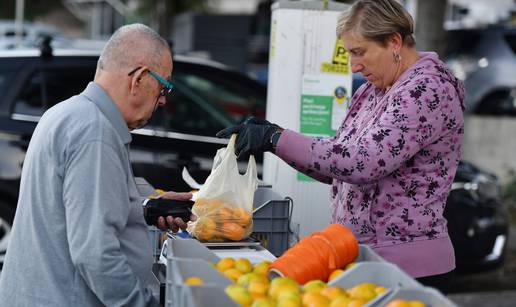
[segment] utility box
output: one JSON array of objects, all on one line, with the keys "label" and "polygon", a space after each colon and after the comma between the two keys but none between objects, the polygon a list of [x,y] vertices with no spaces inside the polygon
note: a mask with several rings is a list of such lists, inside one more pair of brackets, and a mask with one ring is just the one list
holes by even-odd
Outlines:
[{"label": "utility box", "polygon": [[[272,6],[267,107],[267,120],[286,128],[300,132],[307,135],[329,137],[334,135],[347,113],[352,91],[352,74],[348,62],[348,56],[336,34],[337,19],[341,12],[348,8],[347,4],[332,2],[326,4],[322,1],[278,1]],[[294,203],[292,222],[294,230],[299,229],[299,235],[303,236],[322,229],[330,223],[330,185],[320,183],[300,173],[275,156],[266,153],[264,159],[263,177],[265,181],[271,183],[275,190],[291,197]]]}]

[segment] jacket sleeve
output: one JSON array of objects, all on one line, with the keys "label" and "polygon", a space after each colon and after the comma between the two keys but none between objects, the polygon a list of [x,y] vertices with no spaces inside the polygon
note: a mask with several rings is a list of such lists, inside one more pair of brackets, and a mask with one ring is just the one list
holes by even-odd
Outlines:
[{"label": "jacket sleeve", "polygon": [[277,145],[275,154],[296,170],[322,183],[330,184],[332,180],[332,177],[327,175],[312,167],[310,167],[312,160],[312,153],[311,149],[313,138],[309,137],[291,130],[285,129],[282,133]]},{"label": "jacket sleeve", "polygon": [[356,141],[339,142],[337,138],[312,138],[290,131],[280,138],[277,153],[281,158],[297,168],[316,173],[320,176],[325,176],[349,183],[366,183],[375,181],[390,174],[412,158],[415,154],[433,142],[449,130],[457,129],[453,114],[449,116],[445,114],[455,109],[450,106],[459,102],[452,85],[447,83],[443,84],[437,78],[425,77],[410,83],[415,87],[404,87],[391,94],[390,98],[381,114],[370,127],[365,127],[359,131],[360,135],[350,138]]},{"label": "jacket sleeve", "polygon": [[118,235],[125,227],[129,219],[130,207],[128,184],[128,174],[124,171],[123,162],[115,148],[101,141],[90,141],[71,150],[66,162],[66,167],[63,185],[63,195],[66,218],[67,236],[69,244],[69,250],[73,263],[77,270],[91,290],[105,306],[158,306],[158,302],[152,295],[151,291],[134,274],[125,256],[121,251]]}]

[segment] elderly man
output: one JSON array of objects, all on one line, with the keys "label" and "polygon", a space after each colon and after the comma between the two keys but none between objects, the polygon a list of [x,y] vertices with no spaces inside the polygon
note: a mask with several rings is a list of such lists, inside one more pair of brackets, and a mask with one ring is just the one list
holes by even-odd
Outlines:
[{"label": "elderly man", "polygon": [[[146,287],[152,264],[151,249],[141,203],[132,172],[129,157],[130,130],[143,126],[150,118],[157,106],[165,104],[165,96],[173,87],[168,81],[172,68],[171,52],[165,40],[148,27],[140,24],[133,24],[121,28],[110,38],[99,59],[95,78],[82,93],[56,105],[43,115],[32,137],[24,163],[18,205],[4,266],[0,276],[0,305],[20,306],[157,306],[158,302]],[[168,193],[163,197],[181,200],[190,199],[191,193]],[[186,226],[180,220],[173,227]],[[160,225],[165,228],[165,220],[160,217]],[[175,223],[168,216],[169,225]]]}]

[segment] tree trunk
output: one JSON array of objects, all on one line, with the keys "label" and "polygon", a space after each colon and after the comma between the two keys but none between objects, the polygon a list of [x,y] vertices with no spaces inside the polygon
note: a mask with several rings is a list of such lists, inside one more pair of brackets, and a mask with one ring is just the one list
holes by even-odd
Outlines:
[{"label": "tree trunk", "polygon": [[434,0],[430,1],[426,0],[415,0],[417,5],[416,12],[416,16],[415,36],[417,44],[417,49],[421,51],[436,51],[442,59],[446,46],[446,33],[444,29],[444,19],[447,2],[446,0]]}]

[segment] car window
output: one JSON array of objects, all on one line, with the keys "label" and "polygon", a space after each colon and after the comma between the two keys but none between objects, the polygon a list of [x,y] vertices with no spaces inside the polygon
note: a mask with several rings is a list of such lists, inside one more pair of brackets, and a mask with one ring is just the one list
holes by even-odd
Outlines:
[{"label": "car window", "polygon": [[245,80],[246,76],[239,76],[240,80],[236,75],[222,75],[215,73],[202,73],[194,71],[177,72],[173,77],[176,81],[186,86],[206,101],[210,103],[213,108],[226,115],[231,124],[239,122],[243,120],[251,114],[261,117],[263,117],[265,112],[265,95],[259,91],[248,86]]},{"label": "car window", "polygon": [[511,49],[512,49],[513,53],[516,53],[516,34],[506,34],[505,37],[506,40]]},{"label": "car window", "polygon": [[230,80],[230,74],[225,75],[223,71],[217,72],[191,69],[174,69],[172,82],[176,88],[167,100],[167,104],[157,110],[148,126],[157,127],[169,131],[208,136],[214,136],[217,131],[242,121],[250,115],[264,117],[266,93],[250,85],[251,80],[243,79],[248,77],[238,75],[241,79],[234,78]]},{"label": "car window", "polygon": [[43,114],[43,112],[55,104],[81,92],[93,78],[93,70],[90,68],[79,68],[58,67],[54,68],[38,68],[31,74],[23,88],[15,103],[14,113],[21,114],[38,116]]},{"label": "car window", "polygon": [[161,130],[199,135],[214,136],[215,132],[226,127],[228,121],[216,116],[211,116],[209,111],[202,107],[206,102],[201,100],[197,97],[188,92],[184,93],[184,88],[175,83],[175,88],[173,93],[167,99],[167,103],[163,106],[158,108],[149,123],[149,127],[157,128]]},{"label": "car window", "polygon": [[456,30],[447,32],[447,39],[446,56],[455,56],[460,55],[469,54],[475,51],[476,46],[480,43],[481,38],[481,34],[475,31]]}]

